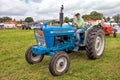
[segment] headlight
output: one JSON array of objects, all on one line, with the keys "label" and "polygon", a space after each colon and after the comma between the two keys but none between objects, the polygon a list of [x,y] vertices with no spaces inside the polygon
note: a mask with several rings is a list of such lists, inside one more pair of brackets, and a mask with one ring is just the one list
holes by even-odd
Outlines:
[{"label": "headlight", "polygon": [[38,42],[38,46],[41,46],[41,44],[42,43]]},{"label": "headlight", "polygon": [[46,47],[46,46],[45,42],[38,42],[38,46]]},{"label": "headlight", "polygon": [[39,46],[46,47],[44,36],[44,35],[43,31],[39,29],[35,29],[35,32],[37,44]]},{"label": "headlight", "polygon": [[46,46],[45,42],[42,46],[45,47],[46,47]]}]

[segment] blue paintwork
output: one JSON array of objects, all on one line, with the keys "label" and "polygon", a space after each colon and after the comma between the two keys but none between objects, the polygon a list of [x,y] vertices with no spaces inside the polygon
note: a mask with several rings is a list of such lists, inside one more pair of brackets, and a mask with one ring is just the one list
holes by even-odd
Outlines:
[{"label": "blue paintwork", "polygon": [[[56,53],[54,52],[61,51],[67,51],[73,49],[75,47],[75,43],[74,32],[75,30],[72,26],[68,25],[66,26],[61,27],[59,26],[54,26],[50,27],[52,26],[48,27],[50,26],[45,27],[44,26],[42,30],[44,33],[44,37],[46,45],[46,47],[38,46],[33,46],[32,48],[32,52],[37,55],[44,55],[42,54],[52,56]],[[64,36],[64,35],[68,36],[68,40],[63,42],[57,42],[57,45],[54,45],[55,40],[55,36]],[[36,40],[37,42],[37,38],[35,33]]]},{"label": "blue paintwork", "polygon": [[45,27],[49,24],[47,23],[49,22],[45,21],[43,23]]},{"label": "blue paintwork", "polygon": [[32,49],[33,53],[39,55],[37,54],[41,54],[41,55],[46,53],[48,51],[47,48],[43,48],[42,46],[36,46],[32,47]]},{"label": "blue paintwork", "polygon": [[43,28],[44,35],[47,48],[50,48],[54,46],[54,37],[57,36],[61,36],[65,35],[72,36],[74,35],[74,30],[76,30],[72,27],[67,27],[69,26],[63,27],[59,27],[61,26],[55,27],[57,26],[51,26],[53,27],[49,27]]}]

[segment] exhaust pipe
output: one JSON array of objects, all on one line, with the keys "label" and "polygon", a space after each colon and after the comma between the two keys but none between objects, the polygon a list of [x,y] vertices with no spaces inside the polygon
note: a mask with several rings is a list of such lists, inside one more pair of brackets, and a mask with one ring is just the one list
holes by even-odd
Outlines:
[{"label": "exhaust pipe", "polygon": [[59,16],[60,24],[61,28],[64,21],[63,17],[64,18],[63,8],[64,10],[63,4],[60,9],[60,15],[59,13],[60,18]]}]

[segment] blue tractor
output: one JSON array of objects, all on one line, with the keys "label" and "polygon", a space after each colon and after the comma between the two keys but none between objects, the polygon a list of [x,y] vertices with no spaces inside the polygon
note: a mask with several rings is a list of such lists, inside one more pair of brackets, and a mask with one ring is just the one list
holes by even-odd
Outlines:
[{"label": "blue tractor", "polygon": [[[44,55],[48,55],[51,56],[51,59],[49,63],[49,70],[53,76],[59,76],[63,74],[68,71],[68,69],[70,65],[70,61],[69,57],[67,53],[69,51],[73,51],[76,46],[76,38],[74,34],[75,32],[75,28],[71,25],[62,26],[63,22],[63,14],[62,9],[63,11],[63,6],[61,7],[60,18],[60,26],[56,26],[48,27],[50,26],[45,26],[41,29],[39,28],[35,28],[34,31],[35,36],[37,44],[32,46],[28,48],[25,54],[26,60],[29,64],[33,64],[38,63],[42,61],[44,57]],[[86,51],[88,58],[93,59],[97,59],[101,57],[103,53],[105,44],[105,35],[103,30],[101,26],[102,25],[93,25],[95,26],[91,26],[85,31],[86,32],[80,33],[80,37],[79,50],[83,49],[86,50]]]}]

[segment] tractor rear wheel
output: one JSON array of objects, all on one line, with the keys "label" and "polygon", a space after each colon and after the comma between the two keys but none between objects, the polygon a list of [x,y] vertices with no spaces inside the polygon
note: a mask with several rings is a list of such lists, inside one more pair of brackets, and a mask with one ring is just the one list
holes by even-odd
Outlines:
[{"label": "tractor rear wheel", "polygon": [[102,28],[98,26],[97,26],[93,27],[93,28],[89,30],[86,41],[86,49],[88,58],[92,59],[96,59],[101,57],[103,53],[105,45],[105,36],[104,32]]},{"label": "tractor rear wheel", "polygon": [[67,72],[70,65],[70,62],[68,54],[63,51],[62,51],[55,53],[55,54],[52,58],[49,63],[49,70],[53,76],[58,76],[62,75]]},{"label": "tractor rear wheel", "polygon": [[36,55],[32,53],[32,46],[28,48],[25,54],[26,61],[30,64],[34,64],[42,61],[44,57],[44,55]]}]

